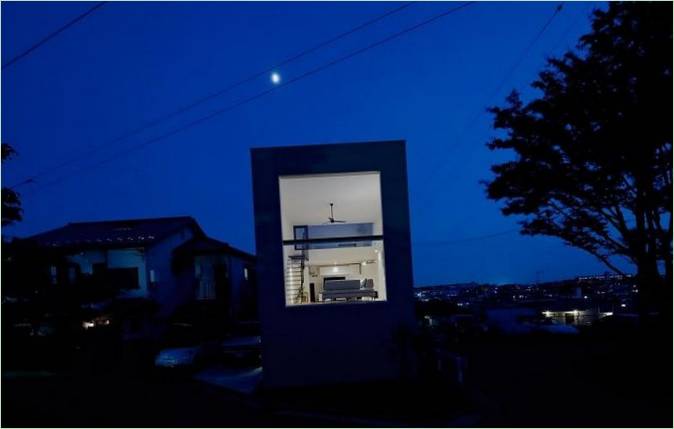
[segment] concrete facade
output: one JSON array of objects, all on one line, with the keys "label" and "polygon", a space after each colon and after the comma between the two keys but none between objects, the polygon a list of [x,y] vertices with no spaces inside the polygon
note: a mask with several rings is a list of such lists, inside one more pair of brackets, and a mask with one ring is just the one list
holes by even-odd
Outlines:
[{"label": "concrete facade", "polygon": [[[394,379],[408,374],[412,367],[405,344],[414,327],[413,287],[405,145],[404,141],[376,142],[251,149],[252,163],[257,263],[259,313],[263,342],[264,384],[270,387]],[[370,302],[359,301],[330,304],[286,305],[284,293],[284,267],[283,242],[279,194],[279,178],[285,176],[319,175],[364,172],[379,172],[381,180],[381,203],[383,215],[383,243],[387,262],[385,266],[386,300]]]}]

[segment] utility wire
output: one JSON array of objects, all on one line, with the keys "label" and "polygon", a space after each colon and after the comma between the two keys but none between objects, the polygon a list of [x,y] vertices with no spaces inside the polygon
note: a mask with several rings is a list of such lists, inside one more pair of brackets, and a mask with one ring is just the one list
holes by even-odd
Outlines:
[{"label": "utility wire", "polygon": [[[535,35],[516,60],[511,66],[495,88],[489,95],[487,99],[489,104],[494,97],[500,93],[503,88],[510,79],[512,75],[518,68],[545,32],[562,9],[561,2],[555,9],[552,15],[546,21],[539,31]],[[489,234],[452,240],[433,240],[412,243],[416,246],[435,246],[452,245],[495,238],[521,231],[519,228],[513,228],[505,231]],[[461,139],[483,112],[484,111],[479,110],[471,119],[462,130],[460,137]],[[444,162],[440,162],[431,172],[422,189],[427,189],[429,183],[440,170]]]},{"label": "utility wire", "polygon": [[[575,27],[584,19],[591,19],[593,9],[592,4],[588,2],[583,9],[580,9],[576,16],[564,31],[560,37],[557,41],[553,46],[552,52],[558,51],[563,42],[568,39],[568,36]],[[578,39],[575,39],[576,46],[578,43]],[[569,48],[569,45],[566,46]]]},{"label": "utility wire", "polygon": [[442,18],[457,12],[475,3],[474,1],[470,1],[442,12],[404,29],[396,32],[386,37],[308,71],[282,83],[225,107],[214,111],[209,114],[188,123],[178,128],[133,146],[125,151],[121,151],[99,162],[80,169],[69,175],[65,175],[34,189],[36,191],[61,182],[76,174],[105,165],[120,157],[175,135],[208,121],[218,116],[235,109],[306,78],[316,74],[345,61],[421,28]]},{"label": "utility wire", "polygon": [[[512,77],[513,74],[530,53],[532,49],[544,34],[554,20],[562,10],[563,4],[559,3],[555,8],[553,12],[543,25],[523,50],[507,71],[494,89],[488,95],[486,104],[490,104],[492,99],[497,96]],[[447,162],[447,157],[440,156],[437,164],[431,169],[426,181],[423,182],[422,189],[430,189],[429,184],[443,168]],[[475,122],[485,112],[481,107],[469,120],[462,129],[458,136],[457,141],[462,141],[467,131],[473,127]],[[447,148],[445,155],[450,155],[454,149],[460,146],[460,142]]]},{"label": "utility wire", "polygon": [[440,240],[418,241],[411,243],[416,246],[427,246],[450,245],[459,244],[468,242],[484,240],[494,238],[511,234],[517,232],[519,232],[519,228],[512,228],[504,231],[482,235],[457,239],[449,240]]},{"label": "utility wire", "polygon": [[529,55],[531,51],[558,15],[562,10],[564,4],[560,3],[551,15],[525,48],[517,59],[506,72],[496,88],[489,96],[490,100],[498,94],[511,78],[513,73],[519,68],[522,63]]},{"label": "utility wire", "polygon": [[96,4],[92,7],[57,29],[52,32],[36,43],[21,53],[17,55],[1,66],[2,71],[24,58],[43,45],[83,19],[94,12],[108,2],[104,1]]},{"label": "utility wire", "polygon": [[364,29],[390,16],[400,12],[414,4],[414,2],[408,2],[382,14],[372,18],[348,30],[301,51],[263,70],[256,72],[221,89],[196,99],[192,102],[166,114],[160,116],[125,133],[111,140],[93,147],[61,163],[48,168],[13,185],[10,190],[26,184],[35,182],[40,177],[68,166],[79,160],[90,156],[106,148],[123,141],[159,124],[189,111],[202,104],[219,97],[237,88],[255,80],[332,44]]}]

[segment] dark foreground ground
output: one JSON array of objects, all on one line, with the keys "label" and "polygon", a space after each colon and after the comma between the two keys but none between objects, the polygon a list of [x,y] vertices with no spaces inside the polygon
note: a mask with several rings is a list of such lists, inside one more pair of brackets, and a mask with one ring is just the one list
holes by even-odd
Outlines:
[{"label": "dark foreground ground", "polygon": [[268,418],[240,401],[237,397],[207,385],[188,381],[152,382],[109,376],[76,377],[62,376],[43,376],[34,378],[2,379],[2,426],[31,426],[35,427],[52,426],[60,427],[75,426],[183,426],[187,427],[220,424],[231,426],[253,426],[270,424]]},{"label": "dark foreground ground", "polygon": [[631,338],[617,338],[610,340],[583,338],[561,338],[533,341],[529,339],[512,339],[490,344],[478,344],[471,348],[468,360],[471,364],[468,370],[476,401],[482,406],[480,426],[538,427],[672,427],[672,343],[671,336],[660,339],[661,343]]},{"label": "dark foreground ground", "polygon": [[[297,394],[290,394],[282,399],[273,394],[250,397],[228,392],[220,388],[187,379],[173,378],[169,380],[148,382],[120,377],[102,376],[89,377],[37,376],[18,379],[4,379],[2,385],[2,427],[155,427],[316,427],[407,426],[412,424],[411,416],[397,404],[397,409],[383,406],[378,400],[355,405],[353,400],[341,405],[336,402],[317,407],[317,401],[333,394],[324,392],[302,397]],[[456,403],[439,412],[438,416],[461,417],[448,412],[457,410]],[[428,425],[443,425],[431,416],[415,420]]]},{"label": "dark foreground ground", "polygon": [[296,390],[245,396],[183,377],[125,376],[119,373],[92,375],[48,375],[33,371],[20,373],[3,369],[2,392],[2,426],[36,426],[79,427],[83,426],[244,427],[408,426],[587,427],[672,427],[672,332],[663,334],[636,332],[607,336],[586,335],[566,337],[501,337],[470,342],[457,348],[466,358],[465,382],[463,386],[449,385],[442,387],[442,380],[417,384],[400,384]]}]

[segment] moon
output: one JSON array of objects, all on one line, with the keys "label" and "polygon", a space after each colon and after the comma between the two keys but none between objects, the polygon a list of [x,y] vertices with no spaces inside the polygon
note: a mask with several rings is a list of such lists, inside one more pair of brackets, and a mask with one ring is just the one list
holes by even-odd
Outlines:
[{"label": "moon", "polygon": [[270,76],[270,79],[272,83],[276,85],[280,83],[281,82],[281,78],[280,74],[276,72],[272,72]]}]

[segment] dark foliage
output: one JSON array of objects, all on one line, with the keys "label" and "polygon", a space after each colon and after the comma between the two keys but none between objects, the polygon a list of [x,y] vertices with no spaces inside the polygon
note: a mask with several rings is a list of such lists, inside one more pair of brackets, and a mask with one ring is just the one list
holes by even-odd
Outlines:
[{"label": "dark foliage", "polygon": [[[2,195],[2,226],[7,226],[22,219],[22,212],[19,194],[15,191],[6,187],[2,187],[1,191]],[[7,160],[11,159],[16,153],[14,149],[8,144],[3,143],[1,146],[2,148],[2,160],[3,164]]]},{"label": "dark foliage", "polygon": [[[568,244],[589,252],[615,271],[620,272],[614,258],[625,258],[636,266],[644,304],[657,301],[661,294],[671,294],[672,270],[672,3],[610,3],[607,11],[595,11],[592,32],[582,37],[578,46],[579,53],[568,52],[561,58],[548,59],[548,65],[532,85],[542,94],[526,104],[515,91],[508,97],[506,107],[492,107],[495,128],[505,130],[505,136],[493,139],[487,146],[491,149],[514,150],[515,160],[491,167],[496,176],[488,185],[489,198],[506,201],[502,210],[505,215],[524,215],[522,234],[558,236]],[[671,303],[671,297],[661,301]]]}]

